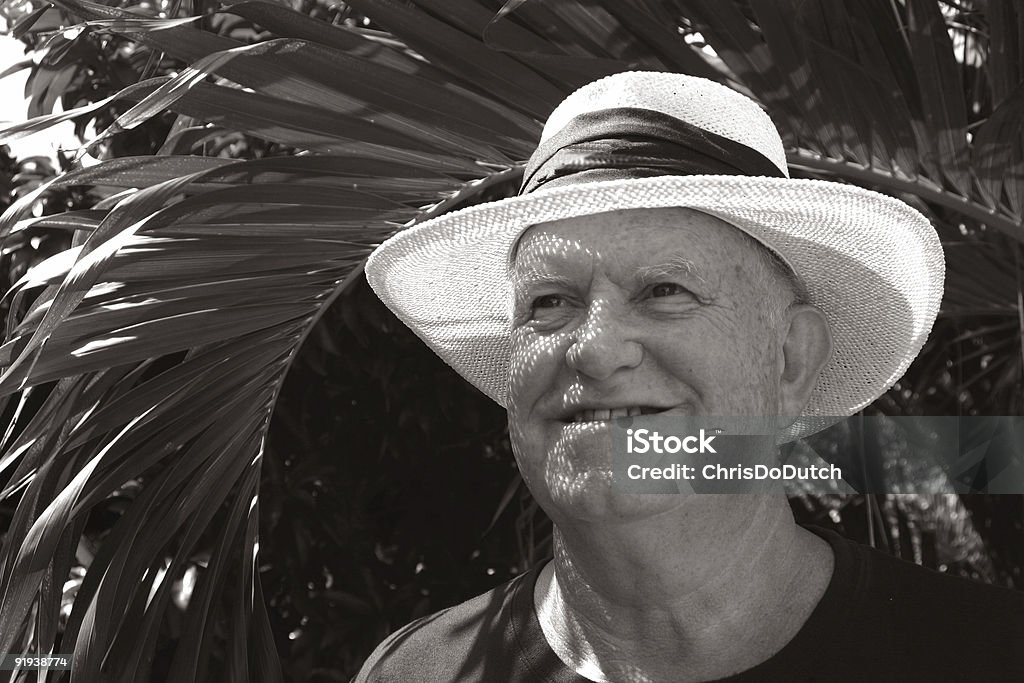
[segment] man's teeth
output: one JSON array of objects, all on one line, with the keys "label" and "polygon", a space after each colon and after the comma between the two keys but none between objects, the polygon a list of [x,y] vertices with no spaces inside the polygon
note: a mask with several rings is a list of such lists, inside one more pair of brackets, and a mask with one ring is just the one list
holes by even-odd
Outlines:
[{"label": "man's teeth", "polygon": [[644,414],[649,414],[655,412],[660,412],[655,408],[629,407],[628,408],[606,409],[591,409],[580,411],[574,415],[574,422],[606,421],[615,418],[638,416]]}]

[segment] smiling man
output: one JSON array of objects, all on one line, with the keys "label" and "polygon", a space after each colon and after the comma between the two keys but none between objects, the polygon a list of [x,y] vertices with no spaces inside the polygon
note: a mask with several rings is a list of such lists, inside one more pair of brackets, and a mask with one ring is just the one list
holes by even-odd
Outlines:
[{"label": "smiling man", "polygon": [[[510,276],[515,301],[511,326],[512,354],[508,406],[511,437],[524,478],[543,506],[545,498],[575,495],[589,500],[602,498],[611,478],[609,419],[634,414],[745,416],[799,415],[832,349],[827,320],[817,307],[796,304],[797,296],[763,247],[717,218],[680,207],[617,211],[553,221],[527,230],[517,249]],[[587,502],[554,501],[575,510]],[[621,497],[609,496],[609,505]]]},{"label": "smiling man", "polygon": [[789,179],[780,140],[768,117],[750,100],[716,83],[676,74],[626,72],[583,87],[556,109],[528,166],[520,196],[443,216],[398,234],[373,253],[366,270],[376,293],[451,366],[508,410],[511,442],[525,482],[555,525],[554,560],[482,596],[412,624],[387,639],[367,662],[357,681],[598,681],[1011,680],[1024,674],[1024,599],[1009,591],[979,586],[899,561],[826,532],[797,526],[783,495],[665,494],[627,493],[614,486],[612,424],[617,418],[724,416],[771,421],[779,442],[806,435],[868,404],[901,376],[926,339],[942,295],[942,251],[927,219],[901,202],[843,184]]},{"label": "smiling man", "polygon": [[[787,281],[772,269],[764,249],[718,218],[681,208],[625,210],[560,220],[535,227],[525,233],[513,265],[512,369],[508,394],[510,435],[525,482],[557,528],[555,561],[542,570],[534,593],[539,621],[547,640],[561,660],[592,680],[712,680],[759,665],[791,640],[823,594],[831,573],[832,555],[826,542],[793,524],[784,496],[619,495],[612,483],[610,419],[631,414],[755,416],[799,414],[831,350],[827,321],[817,308],[799,304]],[[756,638],[745,631],[752,621],[761,623]]]}]

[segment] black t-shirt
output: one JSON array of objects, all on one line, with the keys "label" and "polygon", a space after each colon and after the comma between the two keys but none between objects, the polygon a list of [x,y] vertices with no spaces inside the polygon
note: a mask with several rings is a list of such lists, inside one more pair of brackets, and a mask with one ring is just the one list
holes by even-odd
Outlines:
[{"label": "black t-shirt", "polygon": [[[835,570],[822,599],[795,637],[771,658],[750,669],[717,681],[724,683],[748,683],[756,681],[917,681],[1024,682],[1024,593],[980,584],[926,569],[853,542],[825,529],[810,529],[828,541],[835,555]],[[535,613],[533,595],[539,569],[535,569],[491,591],[459,605],[411,623],[385,640],[369,658],[354,683],[524,682],[583,683],[589,681],[568,668],[549,647]]]}]

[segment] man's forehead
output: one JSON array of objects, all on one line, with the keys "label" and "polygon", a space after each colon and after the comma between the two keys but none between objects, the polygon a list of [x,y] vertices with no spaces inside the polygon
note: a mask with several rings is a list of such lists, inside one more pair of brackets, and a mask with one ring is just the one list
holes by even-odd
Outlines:
[{"label": "man's forehead", "polygon": [[532,272],[572,274],[576,271],[590,271],[597,263],[618,270],[656,275],[660,271],[681,271],[700,276],[726,265],[737,258],[739,252],[749,248],[738,229],[712,216],[688,209],[672,208],[668,209],[637,209],[578,217],[534,225],[523,232],[510,253],[509,274],[520,277]]},{"label": "man's forehead", "polygon": [[569,280],[588,276],[599,265],[605,271],[640,282],[651,282],[663,277],[684,275],[706,280],[705,273],[714,269],[693,259],[687,250],[673,252],[664,250],[645,255],[629,252],[608,251],[599,253],[593,250],[565,248],[565,243],[553,242],[548,245],[551,249],[527,247],[510,270],[514,282]]}]

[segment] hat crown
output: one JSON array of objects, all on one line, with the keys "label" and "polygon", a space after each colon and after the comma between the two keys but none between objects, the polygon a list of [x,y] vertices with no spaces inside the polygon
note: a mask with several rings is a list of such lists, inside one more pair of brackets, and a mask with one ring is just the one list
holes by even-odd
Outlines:
[{"label": "hat crown", "polygon": [[608,109],[623,108],[647,109],[662,113],[744,145],[759,152],[773,163],[788,178],[788,172],[783,145],[777,130],[768,115],[751,99],[727,87],[709,80],[682,74],[638,71],[614,74],[585,85],[571,94],[550,115],[542,131],[541,144],[549,139],[580,115]]}]

